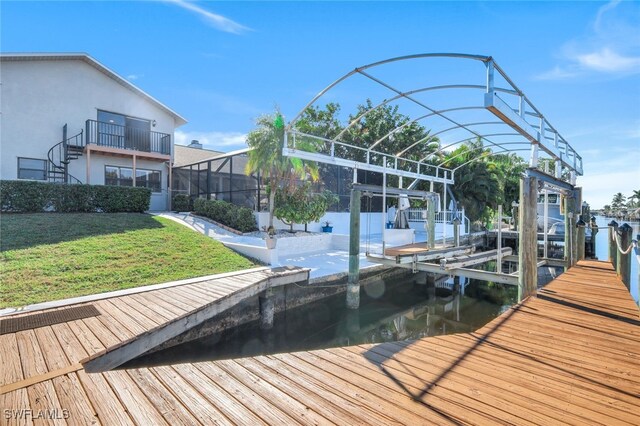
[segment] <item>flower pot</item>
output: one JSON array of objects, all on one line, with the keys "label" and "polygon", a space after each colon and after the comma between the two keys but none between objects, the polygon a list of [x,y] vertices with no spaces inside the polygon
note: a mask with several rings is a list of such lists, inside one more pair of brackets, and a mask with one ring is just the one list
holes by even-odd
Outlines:
[{"label": "flower pot", "polygon": [[272,237],[269,237],[265,238],[266,247],[269,249],[274,249],[276,246],[277,239]]},{"label": "flower pot", "polygon": [[331,233],[333,228],[332,226],[322,226],[322,232],[329,233]]}]

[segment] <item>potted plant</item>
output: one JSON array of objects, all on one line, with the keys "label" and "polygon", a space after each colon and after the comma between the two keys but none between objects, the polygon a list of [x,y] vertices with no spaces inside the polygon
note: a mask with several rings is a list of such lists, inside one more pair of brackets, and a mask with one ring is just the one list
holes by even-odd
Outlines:
[{"label": "potted plant", "polygon": [[274,249],[276,246],[277,239],[275,237],[275,228],[271,226],[266,230],[267,233],[265,237],[265,241],[267,249]]},{"label": "potted plant", "polygon": [[333,228],[331,225],[331,224],[329,221],[325,221],[323,226],[322,227],[322,232],[329,233],[331,233]]}]

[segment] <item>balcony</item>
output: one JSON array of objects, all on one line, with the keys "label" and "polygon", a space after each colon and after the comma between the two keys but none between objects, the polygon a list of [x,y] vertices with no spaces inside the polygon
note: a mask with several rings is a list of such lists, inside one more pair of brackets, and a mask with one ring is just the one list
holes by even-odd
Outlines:
[{"label": "balcony", "polygon": [[112,148],[119,150],[127,150],[166,155],[170,155],[171,151],[171,135],[132,126],[126,126],[94,120],[86,120],[86,145],[92,144],[103,147]]}]

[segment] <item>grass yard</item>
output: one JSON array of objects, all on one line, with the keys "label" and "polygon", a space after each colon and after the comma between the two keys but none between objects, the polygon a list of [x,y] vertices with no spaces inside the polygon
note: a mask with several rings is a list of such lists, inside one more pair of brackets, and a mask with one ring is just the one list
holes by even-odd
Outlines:
[{"label": "grass yard", "polygon": [[0,220],[0,253],[2,258],[0,273],[0,308],[12,307],[181,279],[250,268],[256,266],[253,262],[226,248],[218,242],[167,219],[135,213],[97,214],[85,213],[69,214],[43,213],[39,214],[3,214]]}]

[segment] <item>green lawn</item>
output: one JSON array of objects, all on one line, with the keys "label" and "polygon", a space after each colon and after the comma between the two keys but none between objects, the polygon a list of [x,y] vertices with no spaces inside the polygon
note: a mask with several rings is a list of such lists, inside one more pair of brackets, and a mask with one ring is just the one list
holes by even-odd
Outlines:
[{"label": "green lawn", "polygon": [[44,213],[40,214],[3,214],[0,219],[0,252],[2,259],[0,274],[0,308],[17,306],[193,277],[245,269],[255,266],[253,262],[237,254],[215,241],[170,220],[138,213],[96,214],[87,213],[71,214]]}]

